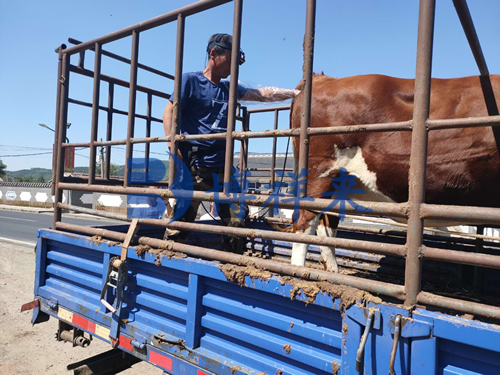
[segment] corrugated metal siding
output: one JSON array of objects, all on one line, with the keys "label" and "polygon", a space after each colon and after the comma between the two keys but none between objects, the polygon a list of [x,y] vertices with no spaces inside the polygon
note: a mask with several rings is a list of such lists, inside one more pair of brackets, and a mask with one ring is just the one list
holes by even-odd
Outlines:
[{"label": "corrugated metal siding", "polygon": [[188,274],[167,268],[160,268],[156,265],[135,261],[131,261],[128,284],[125,301],[127,303],[124,314],[130,313],[129,319],[140,326],[147,326],[143,329],[166,333],[181,339],[185,339],[188,290]]},{"label": "corrugated metal siding", "polygon": [[332,373],[332,362],[340,363],[341,355],[341,317],[338,311],[276,298],[268,293],[247,289],[243,295],[241,287],[216,281],[206,280],[206,287],[203,299],[204,312],[201,322],[203,333],[201,340],[202,347],[215,353],[219,356],[223,356],[268,373],[274,373],[277,367],[292,373],[315,374]]},{"label": "corrugated metal siding", "polygon": [[49,295],[56,295],[63,293],[76,301],[81,299],[81,303],[86,305],[91,304],[90,308],[98,309],[102,306],[99,301],[99,296],[102,286],[103,260],[103,253],[92,251],[88,249],[61,243],[54,241],[47,241],[47,256],[45,285],[41,289],[46,291]]}]

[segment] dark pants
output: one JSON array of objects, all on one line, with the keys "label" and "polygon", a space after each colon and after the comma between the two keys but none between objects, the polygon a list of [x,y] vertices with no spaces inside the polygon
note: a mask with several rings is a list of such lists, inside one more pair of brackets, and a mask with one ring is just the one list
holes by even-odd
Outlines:
[{"label": "dark pants", "polygon": [[[214,188],[214,174],[219,176],[219,182],[222,186],[224,169],[222,168],[205,168],[192,166],[190,170],[193,183],[193,190],[198,191],[206,191]],[[223,225],[231,227],[240,227],[244,226],[244,222],[237,217],[240,208],[237,201],[236,206],[233,210],[228,203],[220,203],[218,209],[219,216]],[[231,236],[222,236],[223,250],[242,254],[245,250],[245,243],[244,238]],[[196,218],[199,206],[202,201],[192,200],[186,211],[178,221],[183,222],[194,222]],[[170,237],[179,235],[180,231],[167,228],[166,233],[166,237]],[[182,202],[176,203],[170,217],[173,217],[177,208]],[[188,232],[185,230],[186,236]]]}]

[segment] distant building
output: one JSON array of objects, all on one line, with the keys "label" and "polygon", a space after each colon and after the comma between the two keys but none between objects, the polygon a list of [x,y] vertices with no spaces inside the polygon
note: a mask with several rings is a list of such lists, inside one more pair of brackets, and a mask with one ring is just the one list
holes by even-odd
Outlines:
[{"label": "distant building", "polygon": [[[259,191],[264,191],[269,189],[264,185],[270,185],[271,175],[272,154],[249,153],[247,163],[247,169],[250,173],[250,177],[248,179],[249,185],[249,189]],[[281,154],[276,154],[275,171],[283,171],[284,167],[286,173],[293,172],[294,164],[294,160],[293,153],[289,153],[288,156],[282,152]],[[240,162],[240,155],[236,154],[234,158],[234,164],[232,165],[238,166]],[[284,176],[282,181],[285,187],[291,180],[288,176]],[[275,175],[275,181],[281,181],[281,177]]]}]

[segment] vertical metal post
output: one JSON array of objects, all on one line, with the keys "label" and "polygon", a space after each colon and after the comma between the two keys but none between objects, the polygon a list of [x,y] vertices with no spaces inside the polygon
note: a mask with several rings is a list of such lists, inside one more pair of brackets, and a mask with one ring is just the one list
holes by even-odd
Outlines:
[{"label": "vertical metal post", "polygon": [[[171,133],[171,152],[173,155],[177,155],[178,145],[174,137],[179,132],[180,106],[182,74],[184,42],[185,20],[183,15],[179,13],[177,20],[177,31],[176,56],[174,86],[174,96],[173,109]],[[175,176],[175,164],[173,158],[170,158],[169,165],[169,187],[172,186]]]},{"label": "vertical metal post", "polygon": [[429,116],[431,80],[432,57],[435,5],[435,0],[420,0],[415,86],[413,118],[413,126],[411,144],[409,187],[409,204],[410,212],[408,224],[407,247],[405,278],[406,306],[416,305],[417,296],[421,288],[421,248],[423,240],[423,221],[419,216],[420,205],[425,201],[425,185],[427,152],[428,134],[426,126],[426,122]]},{"label": "vertical metal post", "polygon": [[56,222],[61,221],[61,209],[56,205],[62,201],[63,190],[59,188],[58,183],[63,181],[64,175],[64,163],[65,165],[64,150],[62,147],[63,140],[66,139],[67,121],[68,105],[69,81],[69,74],[70,56],[63,54],[61,67],[62,67],[60,78],[61,90],[61,98],[59,112],[59,131],[57,144],[55,146],[57,152],[56,167],[56,175],[54,201],[54,212],[53,227],[55,228]]},{"label": "vertical metal post", "polygon": [[[89,173],[88,184],[91,185],[95,183],[96,158],[96,147],[93,143],[97,141],[98,129],[99,110],[100,90],[101,61],[101,46],[99,43],[95,43],[95,55],[94,72],[93,93],[92,112],[91,129],[90,150]],[[103,167],[103,163],[101,160],[101,170]]]},{"label": "vertical metal post", "polygon": [[[481,267],[475,266],[473,270],[473,288],[474,292],[478,294],[482,294],[484,290],[484,269]],[[475,253],[483,253],[484,249],[484,240],[481,238],[476,238],[476,244]],[[484,235],[485,226],[477,226],[477,235]]]},{"label": "vertical metal post", "polygon": [[468,6],[465,0],[453,0],[454,5],[470,46],[481,75],[488,76],[489,72],[487,66],[480,44],[473,22]]},{"label": "vertical metal post", "polygon": [[[240,160],[239,164],[239,168],[242,173],[247,169],[248,150],[248,146],[249,140],[248,138],[241,140]],[[249,131],[249,127],[250,115],[246,107],[242,107],[242,131],[244,132]]]},{"label": "vertical metal post", "polygon": [[[271,168],[270,182],[271,186],[271,190],[272,190],[275,182],[275,176],[276,158],[277,138],[275,135],[273,139],[272,157]],[[279,111],[275,109],[274,114],[274,130],[278,130],[278,121]]]},{"label": "vertical metal post", "polygon": [[[106,140],[109,141],[112,139],[112,129],[113,117],[114,95],[114,84],[109,82],[108,91],[108,108],[107,119]],[[105,172],[105,177],[108,181],[110,179],[111,153],[111,146],[106,146],[106,150],[105,155],[106,155]]]},{"label": "vertical metal post", "polygon": [[[100,174],[101,179],[104,179],[104,160],[104,150],[103,146],[100,146],[100,159],[101,169]],[[100,138],[101,143],[102,142],[102,138]]]},{"label": "vertical metal post", "polygon": [[126,156],[125,167],[124,186],[128,187],[128,178],[130,170],[132,169],[131,160],[133,156],[133,145],[129,140],[134,137],[135,118],[136,106],[136,95],[137,79],[138,63],[139,41],[139,33],[135,29],[132,34],[131,68],[130,73],[129,105],[128,114],[128,121],[126,145]]},{"label": "vertical metal post", "polygon": [[52,160],[52,176],[51,195],[54,196],[55,194],[56,183],[57,177],[56,173],[57,159],[57,150],[59,129],[59,125],[61,93],[61,81],[60,83],[62,68],[62,51],[67,47],[63,44],[58,47],[58,62],[57,83],[56,106],[55,126],[54,137],[53,149]]},{"label": "vertical metal post", "polygon": [[232,136],[235,126],[238,87],[239,65],[240,46],[243,0],[235,0],[234,5],[233,31],[232,40],[231,63],[231,69],[230,73],[231,77],[230,84],[227,125],[226,146],[226,150],[224,172],[224,193],[229,194],[229,183],[231,178],[233,163],[234,141]]},{"label": "vertical metal post", "polygon": [[[152,105],[152,94],[148,92],[147,99],[147,103],[146,124],[146,136],[148,139],[151,135],[151,127]],[[145,181],[148,181],[149,168],[150,148],[150,144],[149,142],[145,144],[145,155],[146,159],[145,174]]]},{"label": "vertical metal post", "polygon": [[[480,73],[480,81],[489,117],[490,116],[499,115],[499,110],[496,101],[487,65],[474,25],[466,0],[453,0],[454,5],[470,46]],[[500,129],[497,127],[492,127],[498,151],[500,154]]]},{"label": "vertical metal post", "polygon": [[[299,155],[298,174],[304,169],[308,169],[309,143],[309,138],[307,131],[310,122],[311,112],[312,82],[312,76],[315,30],[315,24],[316,0],[307,0],[306,23],[306,27],[304,41],[304,53],[303,76],[303,83],[304,81],[303,91],[302,112],[299,145]],[[307,185],[303,184],[304,189],[300,196],[307,196]]]}]

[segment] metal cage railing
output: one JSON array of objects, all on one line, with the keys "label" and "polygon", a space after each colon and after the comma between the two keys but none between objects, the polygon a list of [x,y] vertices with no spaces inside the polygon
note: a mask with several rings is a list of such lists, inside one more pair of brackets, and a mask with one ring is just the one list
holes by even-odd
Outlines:
[{"label": "metal cage railing", "polygon": [[[150,143],[171,141],[174,155],[180,142],[196,139],[225,139],[227,144],[224,177],[224,182],[229,183],[233,161],[234,140],[242,140],[240,168],[245,169],[247,165],[248,139],[253,138],[274,137],[273,152],[275,154],[277,137],[299,137],[300,147],[298,164],[299,170],[308,168],[309,137],[325,134],[341,134],[359,132],[412,131],[408,202],[400,203],[363,202],[364,207],[372,209],[371,215],[394,216],[408,219],[407,243],[402,245],[310,236],[261,230],[215,226],[178,222],[169,224],[166,220],[138,219],[143,223],[172,228],[321,245],[339,246],[351,249],[406,258],[405,286],[287,265],[270,260],[253,260],[259,267],[289,275],[300,275],[311,280],[326,280],[351,286],[404,301],[407,307],[423,304],[500,319],[499,307],[444,297],[421,290],[422,259],[428,259],[500,269],[500,256],[438,249],[423,246],[423,219],[451,219],[461,222],[484,224],[500,224],[500,208],[442,206],[424,203],[428,132],[440,129],[485,126],[493,127],[495,136],[500,146],[500,119],[493,95],[488,71],[467,5],[465,0],[453,0],[458,14],[480,71],[482,86],[490,117],[437,120],[429,120],[432,48],[435,17],[435,0],[420,0],[413,120],[383,124],[366,124],[328,128],[309,128],[311,106],[316,0],[307,0],[303,77],[304,82],[301,125],[299,129],[277,130],[278,112],[289,107],[237,111],[238,60],[236,56],[240,43],[243,0],[234,0],[233,48],[227,134],[176,136],[179,122],[179,97],[182,72],[185,18],[191,15],[229,2],[229,0],[204,0],[85,43],[69,40],[77,45],[67,48],[63,44],[57,49],[59,60],[57,82],[56,127],[55,137],[56,153],[53,159],[55,207],[53,228],[93,235],[99,235],[121,241],[124,234],[107,230],[72,225],[61,222],[62,209],[67,209],[122,220],[129,220],[126,216],[96,211],[61,203],[63,189],[126,194],[159,194],[166,198],[174,197],[173,191],[152,189],[135,186],[126,180],[112,180],[109,173],[111,145],[126,145],[126,164],[132,156],[134,144],[145,143],[147,159]],[[171,22],[177,22],[176,64],[174,76],[138,63],[139,36],[141,32]],[[151,122],[162,122],[152,116],[152,98],[156,96],[168,99],[170,95],[137,85],[137,72],[141,68],[174,80],[174,104],[172,137],[151,137]],[[91,140],[84,143],[65,143],[67,117],[69,103],[92,107]],[[90,148],[89,179],[75,183],[64,177],[64,148],[77,146]],[[70,73],[94,77],[94,91],[92,104],[68,98]],[[208,257],[221,261],[240,262],[243,256],[173,242],[172,249],[194,256]],[[101,74],[100,70],[102,54],[130,64],[130,82]],[[274,130],[249,132],[249,119],[251,114],[265,111],[275,111]],[[131,60],[103,50],[104,44],[132,35]],[[111,140],[113,114],[128,115],[127,138],[122,140]],[[130,88],[128,113],[113,108],[114,85]],[[96,150],[97,146],[107,146],[106,174],[103,180],[95,177]],[[98,114],[99,110],[108,111],[106,141],[97,142]],[[323,210],[332,202],[326,198],[313,201],[300,201],[300,209]],[[142,116],[136,113],[136,91],[147,93],[147,114]],[[146,138],[134,138],[135,118],[146,119]],[[100,81],[109,83],[108,107],[99,106]],[[95,51],[94,71],[85,70],[84,66],[84,51]],[[194,191],[192,199],[213,201],[214,193]],[[165,241],[140,237],[137,242],[157,246]],[[252,205],[262,205],[269,196],[257,195],[255,199],[246,202]],[[70,57],[77,54],[81,56],[78,66],[70,65]],[[242,121],[242,132],[234,131],[236,119]],[[280,197],[279,207],[293,207],[293,203],[285,203]],[[169,181],[173,182],[175,169],[171,163]],[[346,208],[346,213],[356,214],[353,209]],[[274,179],[274,158],[271,175]]]}]

